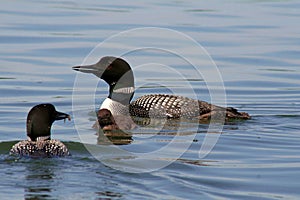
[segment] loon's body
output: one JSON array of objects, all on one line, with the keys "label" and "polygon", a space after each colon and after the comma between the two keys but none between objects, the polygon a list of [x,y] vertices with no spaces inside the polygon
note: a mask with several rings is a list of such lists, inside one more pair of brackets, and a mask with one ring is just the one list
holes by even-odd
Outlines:
[{"label": "loon's body", "polygon": [[68,156],[69,154],[68,148],[61,142],[57,140],[52,139],[50,140],[33,141],[27,140],[21,141],[16,144],[11,148],[10,153],[16,155],[23,157],[57,157]]},{"label": "loon's body", "polygon": [[86,73],[91,73],[104,80],[109,86],[109,96],[104,101],[100,108],[100,109],[107,109],[111,112],[113,116],[120,115],[127,115],[139,117],[173,118],[176,119],[181,117],[191,119],[208,120],[213,116],[223,116],[224,120],[235,119],[250,119],[249,113],[239,112],[235,109],[230,107],[226,108],[210,104],[206,102],[176,95],[156,94],[145,95],[132,102],[131,101],[134,94],[134,77],[130,65],[123,59],[110,56],[107,56],[100,59],[98,63],[91,65],[73,67],[74,70]]},{"label": "loon's body", "polygon": [[33,107],[28,113],[26,126],[28,139],[19,142],[12,147],[9,154],[16,155],[22,157],[58,157],[70,155],[68,149],[63,143],[58,140],[51,139],[50,134],[51,136],[51,127],[53,122],[57,120],[68,119],[70,120],[70,116],[64,113],[56,111],[54,106],[51,104],[40,104]]}]

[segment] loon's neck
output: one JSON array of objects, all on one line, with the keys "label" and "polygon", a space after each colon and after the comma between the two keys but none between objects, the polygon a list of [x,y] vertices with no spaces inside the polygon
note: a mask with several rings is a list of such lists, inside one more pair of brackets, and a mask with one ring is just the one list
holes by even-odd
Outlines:
[{"label": "loon's neck", "polygon": [[113,115],[128,115],[129,111],[128,105],[129,105],[132,98],[134,94],[134,88],[133,86],[117,88],[116,89],[115,85],[110,85],[109,95],[103,102],[100,108],[101,109],[108,109],[112,114]]},{"label": "loon's neck", "polygon": [[121,66],[117,65],[117,68],[115,65],[115,71],[111,71],[114,66],[112,64],[106,69],[101,78],[108,83],[109,87],[109,94],[108,98],[113,99],[111,100],[116,101],[124,105],[128,105],[130,102],[134,94],[134,76],[133,72],[128,64],[123,67],[124,63],[123,62]]},{"label": "loon's neck", "polygon": [[133,98],[134,92],[134,85],[130,85],[125,87],[116,87],[116,85],[110,85],[109,94],[108,98],[109,98],[113,101],[119,102],[120,103],[124,105],[129,105],[132,98]]},{"label": "loon's neck", "polygon": [[113,116],[120,115],[128,115],[129,111],[128,105],[125,105],[108,97],[109,98],[106,98],[103,102],[100,107],[100,111],[102,109],[108,109],[111,113]]},{"label": "loon's neck", "polygon": [[97,67],[104,70],[100,77],[102,79],[109,85],[109,93],[108,97],[105,101],[101,107],[102,109],[104,105],[106,109],[110,110],[112,114],[115,114],[114,110],[110,108],[114,105],[118,105],[119,106],[114,106],[119,108],[123,106],[127,107],[126,111],[134,94],[134,75],[132,70],[128,63],[124,60],[120,58],[110,57],[105,57],[101,59],[97,65]]},{"label": "loon's neck", "polygon": [[38,137],[34,140],[32,140],[32,137],[31,139],[28,135],[27,137],[27,140],[30,141],[42,141],[51,140],[51,139],[50,135],[46,136],[42,136]]}]

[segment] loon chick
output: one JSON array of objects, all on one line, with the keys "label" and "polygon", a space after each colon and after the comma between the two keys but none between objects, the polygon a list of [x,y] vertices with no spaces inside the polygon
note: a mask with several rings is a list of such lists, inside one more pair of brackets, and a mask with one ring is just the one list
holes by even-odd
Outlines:
[{"label": "loon chick", "polygon": [[52,123],[57,120],[67,119],[71,120],[70,115],[60,112],[56,111],[55,107],[51,104],[40,104],[33,107],[28,113],[26,126],[27,132],[27,140],[23,140],[12,146],[11,151],[10,149],[10,154],[15,155],[29,157],[53,157],[58,156],[56,157],[66,156],[70,154],[67,148],[63,143],[58,140],[51,139],[50,135]]},{"label": "loon chick", "polygon": [[[98,135],[97,144],[111,144],[120,145],[129,144],[133,141],[132,136],[132,135],[125,132],[122,131],[124,130],[130,130],[136,127],[136,125],[133,121],[130,116],[126,116],[120,115],[113,116],[109,109],[100,109],[97,113],[97,117]],[[102,130],[99,129],[100,126]]]},{"label": "loon chick", "polygon": [[250,119],[250,114],[243,112],[239,112],[235,109],[230,107],[226,108],[210,104],[206,102],[176,95],[156,94],[145,95],[130,103],[134,94],[134,76],[131,67],[125,60],[111,56],[107,56],[100,59],[98,63],[90,65],[80,66],[74,66],[73,70],[85,73],[91,73],[104,80],[109,86],[109,96],[104,101],[100,108],[101,109],[105,108],[111,111],[113,116],[120,115],[128,115],[129,111],[130,116],[143,117],[156,117],[179,118],[181,117],[191,119],[198,118],[200,122],[203,120],[208,120],[213,116],[225,116],[225,120],[236,119]]},{"label": "loon chick", "polygon": [[97,119],[100,127],[103,131],[122,130],[130,130],[135,128],[136,126],[136,125],[133,121],[130,116],[117,115],[113,116],[110,110],[103,108],[105,109],[100,109],[97,113]]}]

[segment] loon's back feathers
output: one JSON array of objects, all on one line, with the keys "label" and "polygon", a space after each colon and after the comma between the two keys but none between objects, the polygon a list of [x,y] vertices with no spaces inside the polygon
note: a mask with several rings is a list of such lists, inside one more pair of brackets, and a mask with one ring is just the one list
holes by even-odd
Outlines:
[{"label": "loon's back feathers", "polygon": [[35,106],[29,111],[26,124],[28,140],[24,140],[19,142],[12,147],[9,154],[28,157],[54,157],[59,156],[57,157],[69,155],[69,152],[66,146],[60,141],[51,139],[51,127],[54,121],[58,120],[67,119],[71,119],[69,115],[61,112],[56,111],[55,107],[51,104],[40,104]]},{"label": "loon's back feathers", "polygon": [[237,109],[230,107],[225,108],[208,103],[204,101],[197,100],[186,97],[174,95],[162,94],[152,94],[148,95],[145,95],[130,103],[129,108],[130,115],[134,116],[143,117],[165,117],[177,119],[178,118],[193,119],[197,118],[201,120],[207,119],[208,120],[214,115],[219,115],[221,119],[223,113],[225,120],[234,119],[250,119],[249,114],[242,112],[238,112]]},{"label": "loon's back feathers", "polygon": [[10,154],[22,156],[27,157],[31,157],[35,158],[40,157],[58,157],[67,156],[70,154],[67,147],[61,142],[58,140],[53,139],[51,140],[33,141],[27,140],[21,141],[14,145],[13,146],[10,151]]},{"label": "loon's back feathers", "polygon": [[149,94],[138,98],[129,105],[129,111],[131,115],[141,117],[158,117],[179,118],[181,117],[186,118],[191,118],[197,116],[201,110],[199,110],[199,106],[197,105],[198,101],[196,100],[181,96],[174,95],[160,94]]}]

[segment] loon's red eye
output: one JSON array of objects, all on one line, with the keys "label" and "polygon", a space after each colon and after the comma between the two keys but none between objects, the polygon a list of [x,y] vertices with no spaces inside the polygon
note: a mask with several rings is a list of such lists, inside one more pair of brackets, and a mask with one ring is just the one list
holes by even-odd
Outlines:
[{"label": "loon's red eye", "polygon": [[114,67],[112,65],[108,65],[110,66],[107,66],[106,70],[110,70]]}]

